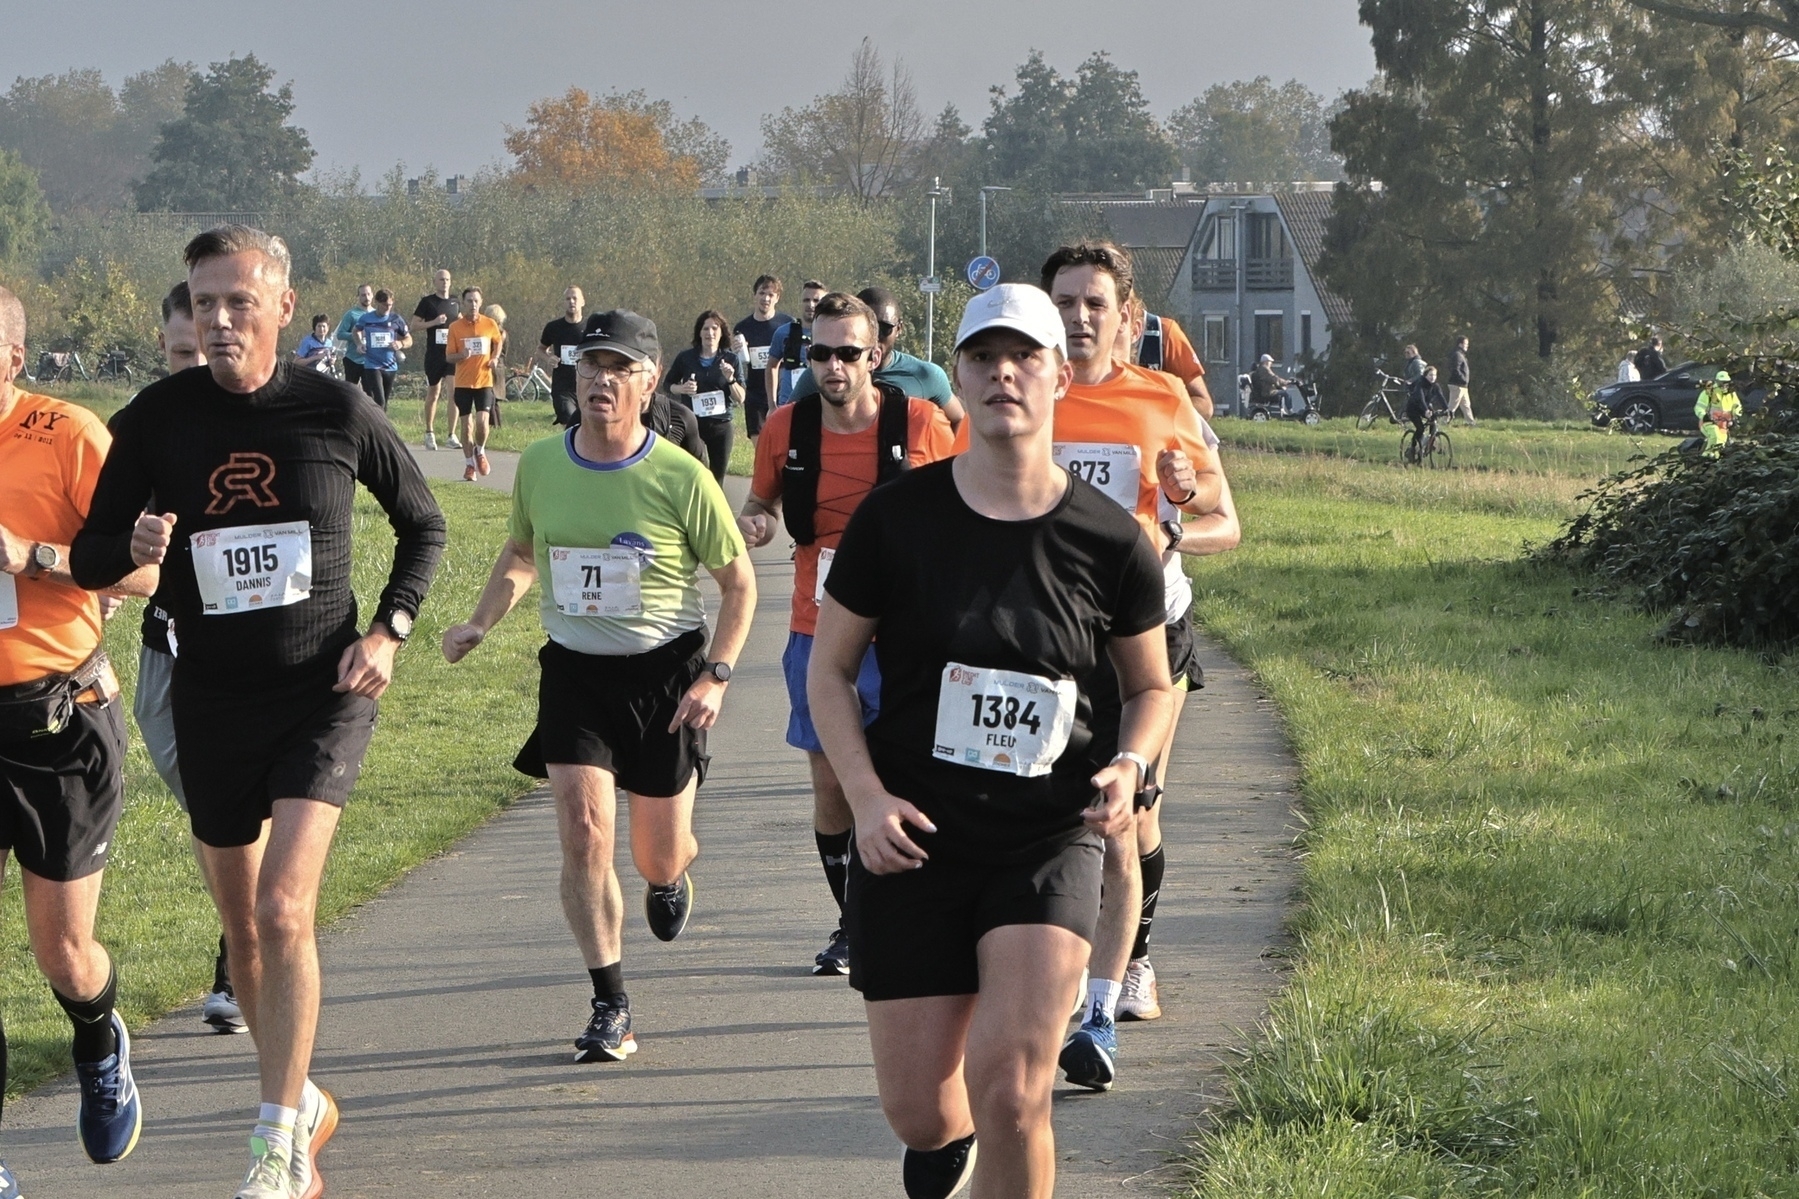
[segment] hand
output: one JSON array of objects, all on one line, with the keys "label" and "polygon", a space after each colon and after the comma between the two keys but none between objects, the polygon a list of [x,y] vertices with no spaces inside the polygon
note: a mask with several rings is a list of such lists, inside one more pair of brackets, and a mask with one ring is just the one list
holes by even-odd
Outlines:
[{"label": "hand", "polygon": [[1127,760],[1110,764],[1091,778],[1091,783],[1100,793],[1083,813],[1084,824],[1107,837],[1118,836],[1129,826],[1133,816],[1135,795],[1142,782],[1138,766]]},{"label": "hand", "polygon": [[466,622],[450,626],[443,634],[441,644],[442,652],[447,662],[454,664],[463,658],[484,640],[485,631],[475,624]]},{"label": "hand", "polygon": [[698,385],[696,380],[689,379],[671,386],[670,391],[674,394],[691,396],[698,393]]},{"label": "hand", "polygon": [[174,513],[165,513],[159,516],[151,513],[145,513],[139,517],[133,530],[130,546],[133,561],[139,566],[163,563],[172,542],[172,534],[177,518]]},{"label": "hand", "polygon": [[674,733],[683,724],[697,730],[709,729],[716,723],[722,704],[723,695],[726,685],[708,672],[695,681],[684,695],[667,732]]},{"label": "hand", "polygon": [[394,657],[400,642],[384,633],[371,632],[347,647],[339,661],[339,680],[332,690],[337,692],[358,694],[372,699],[377,698],[386,690],[392,680]]},{"label": "hand", "polygon": [[924,832],[935,833],[937,828],[920,810],[906,801],[881,790],[861,803],[853,804],[857,852],[865,868],[872,874],[893,874],[921,868],[929,856],[909,836],[904,826],[909,825]]},{"label": "hand", "polygon": [[121,597],[103,593],[99,597],[99,606],[103,621],[109,621],[123,605],[124,601]]},{"label": "hand", "polygon": [[775,536],[775,523],[773,517],[765,513],[756,513],[738,517],[739,527],[750,547],[757,548],[767,545]]},{"label": "hand", "polygon": [[720,364],[720,373],[728,386],[736,381],[736,373],[734,365],[727,361]]},{"label": "hand", "polygon": [[28,568],[31,559],[32,542],[15,534],[0,524],[0,571],[12,574],[21,574]]},{"label": "hand", "polygon": [[1191,461],[1184,452],[1179,450],[1166,449],[1158,453],[1156,464],[1158,479],[1163,494],[1172,501],[1177,497],[1191,496],[1196,491],[1197,473]]}]

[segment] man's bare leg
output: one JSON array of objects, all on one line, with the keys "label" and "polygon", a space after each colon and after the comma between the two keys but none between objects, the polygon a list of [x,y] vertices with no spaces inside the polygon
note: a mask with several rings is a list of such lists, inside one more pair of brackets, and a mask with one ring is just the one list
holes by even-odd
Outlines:
[{"label": "man's bare leg", "polygon": [[442,379],[435,383],[428,384],[425,393],[423,413],[423,423],[426,436],[435,440],[435,423],[442,385]]},{"label": "man's bare leg", "polygon": [[565,916],[589,971],[620,962],[622,954],[623,899],[613,859],[616,839],[616,790],[612,773],[595,767],[553,763],[547,767],[555,803],[562,860],[559,892]]}]

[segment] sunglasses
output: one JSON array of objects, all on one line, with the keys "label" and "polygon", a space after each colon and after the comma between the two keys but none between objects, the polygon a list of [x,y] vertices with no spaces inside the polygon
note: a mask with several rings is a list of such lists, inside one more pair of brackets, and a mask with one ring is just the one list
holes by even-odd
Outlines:
[{"label": "sunglasses", "polygon": [[859,362],[864,355],[872,353],[874,348],[849,345],[841,346],[832,346],[813,344],[808,348],[807,357],[809,361],[819,363],[825,362],[834,357],[839,361],[847,364]]}]

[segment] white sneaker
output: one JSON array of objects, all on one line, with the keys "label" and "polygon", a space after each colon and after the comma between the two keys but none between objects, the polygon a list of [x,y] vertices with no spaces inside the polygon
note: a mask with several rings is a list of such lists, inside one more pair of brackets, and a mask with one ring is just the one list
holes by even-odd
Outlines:
[{"label": "white sneaker", "polygon": [[450,448],[454,448],[458,449],[462,448],[462,444],[454,433],[451,433],[447,436],[445,444]]},{"label": "white sneaker", "polygon": [[248,1032],[247,1025],[240,1008],[231,992],[226,990],[209,993],[203,1005],[202,1020],[217,1034],[238,1034]]},{"label": "white sneaker", "polygon": [[330,1093],[318,1087],[308,1078],[305,1083],[294,1134],[294,1145],[291,1169],[297,1194],[303,1196],[323,1193],[322,1181],[318,1181],[317,1160],[325,1145],[338,1127],[339,1109]]},{"label": "white sneaker", "polygon": [[252,1159],[249,1170],[234,1199],[299,1199],[304,1194],[297,1186],[287,1157],[259,1137],[251,1136]]},{"label": "white sneaker", "polygon": [[435,451],[437,448],[437,442],[434,432],[428,431],[425,435],[423,443],[424,449],[428,451]]},{"label": "white sneaker", "polygon": [[1161,1014],[1155,970],[1148,958],[1132,960],[1128,965],[1116,1011],[1116,1018],[1120,1020],[1145,1021],[1157,1019]]}]

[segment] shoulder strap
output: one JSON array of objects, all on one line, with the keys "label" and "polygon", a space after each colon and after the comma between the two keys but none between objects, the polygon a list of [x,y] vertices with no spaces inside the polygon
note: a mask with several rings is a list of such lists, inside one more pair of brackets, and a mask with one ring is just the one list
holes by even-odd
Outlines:
[{"label": "shoulder strap", "polygon": [[822,399],[815,393],[793,402],[787,457],[783,466],[782,485],[782,504],[784,523],[798,544],[811,544],[816,538],[814,522],[821,457],[822,421]]},{"label": "shoulder strap", "polygon": [[805,363],[805,349],[809,339],[800,323],[796,320],[787,324],[783,352],[783,362],[790,368],[796,369]]},{"label": "shoulder strap", "polygon": [[877,484],[884,483],[911,468],[908,452],[909,399],[902,390],[892,384],[876,381],[881,400],[878,421],[878,445]]},{"label": "shoulder strap", "polygon": [[1141,340],[1138,358],[1138,365],[1154,370],[1163,370],[1164,352],[1163,334],[1160,316],[1151,313],[1145,315],[1145,327]]}]

